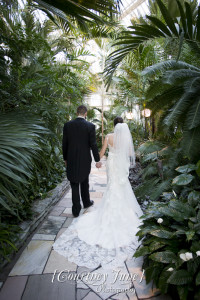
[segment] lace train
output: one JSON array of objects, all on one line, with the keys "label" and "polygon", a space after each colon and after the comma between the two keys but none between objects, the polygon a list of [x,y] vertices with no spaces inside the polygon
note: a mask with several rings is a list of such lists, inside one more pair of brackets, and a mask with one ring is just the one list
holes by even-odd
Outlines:
[{"label": "lace train", "polygon": [[131,259],[135,251],[139,244],[133,233],[132,242],[127,246],[108,249],[96,244],[94,245],[87,244],[87,243],[79,238],[74,222],[78,220],[73,220],[72,224],[66,230],[55,242],[53,245],[54,250],[65,257],[71,262],[73,262],[79,266],[85,266],[88,268],[96,268],[101,265],[102,266],[109,269],[111,268],[123,266],[126,259]]}]

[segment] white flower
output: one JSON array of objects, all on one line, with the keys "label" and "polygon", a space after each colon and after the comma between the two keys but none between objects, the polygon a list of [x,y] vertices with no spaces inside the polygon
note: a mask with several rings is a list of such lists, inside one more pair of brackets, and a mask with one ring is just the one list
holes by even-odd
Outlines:
[{"label": "white flower", "polygon": [[166,270],[171,272],[175,269],[171,267],[168,269]]},{"label": "white flower", "polygon": [[182,260],[187,261],[186,257],[187,256],[183,253],[179,255]]},{"label": "white flower", "polygon": [[158,222],[159,224],[163,222],[163,220],[164,219],[160,218],[157,220],[157,224]]},{"label": "white flower", "polygon": [[200,256],[200,250],[198,251],[196,251],[197,256]]},{"label": "white flower", "polygon": [[193,254],[190,252],[186,252],[185,255],[187,260],[189,260],[193,258]]},{"label": "white flower", "polygon": [[182,260],[187,261],[193,258],[193,254],[189,252],[185,252],[187,253],[183,253],[179,255]]}]

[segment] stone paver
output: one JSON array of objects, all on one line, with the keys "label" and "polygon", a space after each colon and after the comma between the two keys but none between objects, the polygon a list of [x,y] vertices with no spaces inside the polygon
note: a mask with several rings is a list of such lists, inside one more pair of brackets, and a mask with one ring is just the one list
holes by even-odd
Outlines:
[{"label": "stone paver", "polygon": [[63,227],[67,228],[71,223],[73,221],[73,217],[68,217],[64,224],[63,223]]},{"label": "stone paver", "polygon": [[159,290],[154,287],[152,290],[152,282],[151,282],[147,284],[146,282],[144,273],[142,269],[141,268],[140,261],[142,264],[142,261],[140,257],[137,261],[137,259],[130,260],[126,262],[127,267],[129,272],[133,277],[134,273],[135,275],[133,283],[136,290],[137,296],[140,299],[144,299],[152,297],[156,295],[160,294]]},{"label": "stone paver", "polygon": [[65,270],[74,271],[76,271],[77,267],[78,266],[74,263],[70,262],[63,256],[56,252],[57,251],[52,250],[50,256],[49,255],[48,261],[46,265],[43,273],[54,273],[56,269],[56,273],[58,273]]},{"label": "stone paver", "polygon": [[47,260],[52,247],[53,241],[50,241],[32,240],[27,246],[22,253],[20,257],[8,276],[24,275],[37,274],[41,274],[43,270]]},{"label": "stone paver", "polygon": [[37,233],[44,234],[57,234],[60,229],[60,228],[65,221],[66,221],[66,217],[60,216],[48,216],[47,220],[44,221]]},{"label": "stone paver", "polygon": [[85,290],[87,289],[79,289],[81,288],[77,289],[77,300],[81,300],[82,299],[87,295],[90,293],[90,289]]},{"label": "stone paver", "polygon": [[129,274],[125,265],[123,267],[112,269],[105,269],[102,267],[99,268],[90,273],[91,275],[87,276],[87,275],[83,277],[83,282],[88,285],[91,289],[103,299],[106,299],[111,296],[130,288],[130,284],[132,285]]},{"label": "stone paver", "polygon": [[34,234],[32,238],[32,240],[55,240],[56,235],[46,234]]},{"label": "stone paver", "polygon": [[89,294],[83,299],[86,300],[100,300],[103,298],[101,298],[96,294],[93,292],[89,292]]},{"label": "stone paver", "polygon": [[[116,276],[116,270],[105,269],[101,267],[92,269],[82,267],[70,262],[64,257],[52,249],[52,245],[57,238],[64,232],[74,219],[71,210],[72,205],[71,196],[71,191],[70,189],[54,207],[33,236],[32,239],[24,250],[8,276],[7,280],[3,283],[0,282],[0,299],[3,300],[42,300],[46,299],[51,300],[102,300],[106,299],[119,300],[137,300],[141,299],[162,300],[172,300],[168,295],[158,295],[159,291],[156,289],[151,290],[151,284],[146,284],[142,271],[142,257],[136,259],[134,258],[126,262],[123,267],[117,269],[125,279],[120,280],[120,276],[114,283],[114,276]],[[105,162],[100,170],[96,169],[93,160],[90,178],[90,198],[95,202],[93,206],[86,209],[82,208],[80,214],[86,213],[95,209],[100,202],[106,189],[107,180],[106,175],[106,167]],[[87,280],[87,273],[100,275],[102,279],[95,282],[95,278]],[[81,279],[72,278],[78,273],[85,274]],[[129,278],[132,273],[137,274],[134,280]],[[143,280],[140,282],[141,276]]]},{"label": "stone paver", "polygon": [[3,300],[20,300],[24,290],[28,277],[29,276],[17,276],[13,277],[8,277],[3,286],[0,293],[0,299]]},{"label": "stone paver", "polygon": [[54,279],[53,283],[52,280],[52,275],[50,274],[45,274],[41,275],[38,275],[30,276],[27,283],[26,288],[22,297],[22,300],[47,300],[45,299],[51,300],[60,299],[58,300],[75,299],[75,281],[68,280],[67,278],[60,280],[63,282],[59,282],[59,281]]}]

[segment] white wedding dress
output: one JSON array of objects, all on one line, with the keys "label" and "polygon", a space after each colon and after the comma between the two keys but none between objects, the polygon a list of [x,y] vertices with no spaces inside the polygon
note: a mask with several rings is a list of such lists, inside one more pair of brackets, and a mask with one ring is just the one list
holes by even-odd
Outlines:
[{"label": "white wedding dress", "polygon": [[[131,186],[128,177],[129,169],[129,165],[125,166],[123,160],[122,162],[125,172],[121,168],[118,155],[112,146],[109,144],[109,154],[106,162],[107,178],[107,186],[101,201],[98,205],[95,210],[86,213],[73,220],[71,224],[60,236],[53,244],[53,249],[65,257],[70,261],[75,263],[79,266],[85,266],[89,268],[95,268],[100,265],[106,268],[110,268],[123,266],[126,259],[131,259],[136,249],[140,243],[137,236],[135,235],[138,230],[138,226],[142,224],[140,217],[143,213],[138,203]],[[116,165],[117,161],[120,167],[117,172]]]}]

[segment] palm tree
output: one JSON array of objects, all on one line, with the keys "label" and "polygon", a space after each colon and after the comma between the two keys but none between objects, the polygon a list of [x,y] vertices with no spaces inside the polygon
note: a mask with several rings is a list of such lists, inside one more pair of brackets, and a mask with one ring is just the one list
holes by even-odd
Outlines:
[{"label": "palm tree", "polygon": [[[198,54],[200,50],[199,44],[200,40],[200,7],[197,6],[197,1],[195,1],[196,5],[196,11],[193,10],[193,5],[186,2],[183,6],[180,1],[176,0],[179,10],[180,17],[172,18],[169,8],[168,10],[161,0],[155,0],[159,8],[161,13],[161,17],[160,19],[151,15],[146,15],[146,19],[143,20],[143,23],[130,26],[130,30],[122,32],[121,36],[117,37],[117,41],[113,46],[119,47],[109,55],[106,63],[105,74],[107,86],[109,86],[113,75],[122,60],[131,52],[138,48],[138,46],[148,42],[150,42],[159,38],[164,38],[178,39],[180,42],[180,50],[183,42],[183,40]],[[180,55],[180,51],[179,52],[177,59]]]},{"label": "palm tree", "polygon": [[[178,127],[182,134],[182,148],[186,156],[193,160],[197,160],[200,154],[200,97],[199,82],[200,78],[199,59],[200,48],[199,44],[200,40],[200,5],[195,11],[192,5],[186,2],[183,6],[180,1],[176,0],[179,10],[180,18],[172,18],[170,11],[166,7],[161,0],[156,0],[162,16],[161,20],[153,16],[146,16],[147,20],[141,24],[130,26],[131,31],[125,31],[122,36],[118,38],[119,42],[115,43],[118,47],[115,51],[111,53],[107,60],[107,64],[105,69],[105,73],[107,77],[107,85],[109,85],[114,72],[122,60],[140,46],[147,42],[154,41],[161,38],[164,39],[171,38],[179,41],[179,48],[175,59],[165,61],[149,67],[143,71],[143,75],[147,76],[151,76],[150,81],[150,87],[146,93],[146,97],[150,103],[146,106],[152,109],[154,114],[162,111],[162,130],[167,130],[171,132],[176,132]],[[196,61],[195,65],[177,60],[185,57],[181,53],[187,47],[192,55],[196,57]]]},{"label": "palm tree", "polygon": [[[40,9],[46,13],[52,20],[55,20],[55,16],[64,21],[68,27],[74,27],[75,22],[83,31],[88,31],[88,24],[94,23],[103,24],[107,24],[111,23],[112,19],[118,14],[120,6],[121,0],[82,0],[81,3],[77,0],[58,0],[54,1],[48,0],[35,0],[33,1],[29,1],[30,5],[33,5],[36,9]],[[37,5],[34,3],[36,1]]]}]

